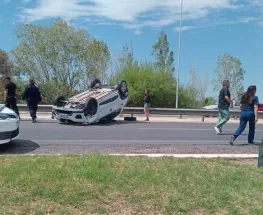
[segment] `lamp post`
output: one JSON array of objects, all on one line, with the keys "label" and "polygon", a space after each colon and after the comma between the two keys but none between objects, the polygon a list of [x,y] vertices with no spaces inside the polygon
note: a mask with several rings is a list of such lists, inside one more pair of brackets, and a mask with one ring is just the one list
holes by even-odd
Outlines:
[{"label": "lamp post", "polygon": [[177,83],[176,98],[176,108],[178,108],[179,87],[179,81],[180,65],[180,59],[181,43],[181,36],[182,20],[182,14],[183,0],[181,0],[181,13],[180,22],[179,37],[178,55],[178,61],[177,76]]}]

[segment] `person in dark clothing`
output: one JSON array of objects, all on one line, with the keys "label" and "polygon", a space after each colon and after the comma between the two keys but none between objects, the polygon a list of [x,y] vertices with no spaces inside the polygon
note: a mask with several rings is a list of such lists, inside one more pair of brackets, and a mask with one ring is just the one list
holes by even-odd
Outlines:
[{"label": "person in dark clothing", "polygon": [[255,124],[257,123],[258,119],[258,109],[259,101],[257,96],[255,96],[256,92],[256,86],[253,85],[248,87],[247,92],[242,96],[240,104],[241,113],[240,114],[240,123],[239,127],[236,131],[232,136],[229,142],[232,146],[237,137],[240,136],[245,129],[247,124],[247,122],[249,122],[249,126],[248,143],[251,144],[254,142],[255,130]]},{"label": "person in dark clothing", "polygon": [[27,105],[30,112],[30,115],[32,119],[32,122],[35,123],[36,121],[37,116],[36,115],[38,104],[40,101],[41,103],[41,96],[39,88],[36,86],[35,85],[34,80],[31,79],[29,82],[29,84],[26,88],[23,95],[22,99],[23,101],[25,100],[27,101]]},{"label": "person in dark clothing", "polygon": [[145,121],[149,121],[149,112],[151,99],[150,95],[150,91],[149,90],[145,90],[144,105],[144,112],[146,117]]},{"label": "person in dark clothing", "polygon": [[222,134],[222,129],[224,125],[228,122],[230,118],[229,115],[229,110],[230,106],[232,106],[231,94],[229,89],[230,87],[230,83],[228,80],[224,80],[223,83],[223,87],[220,92],[219,95],[219,101],[218,105],[219,115],[217,126],[213,128],[216,130],[217,134]]},{"label": "person in dark clothing", "polygon": [[14,112],[20,117],[17,105],[17,97],[16,99],[17,93],[17,88],[16,84],[12,82],[10,77],[6,77],[4,81],[5,83],[5,89],[4,93],[5,103],[6,107],[13,109]]}]

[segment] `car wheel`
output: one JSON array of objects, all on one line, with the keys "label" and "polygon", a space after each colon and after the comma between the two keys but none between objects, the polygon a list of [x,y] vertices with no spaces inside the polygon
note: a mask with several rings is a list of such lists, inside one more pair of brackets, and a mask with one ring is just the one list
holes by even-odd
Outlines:
[{"label": "car wheel", "polygon": [[84,112],[85,117],[88,116],[92,116],[96,114],[97,113],[98,105],[97,100],[94,98],[88,98],[86,102],[85,101]]},{"label": "car wheel", "polygon": [[127,121],[136,121],[138,119],[135,117],[124,117],[124,120]]},{"label": "car wheel", "polygon": [[58,107],[62,107],[64,102],[66,99],[64,96],[58,96],[54,99],[53,104],[53,105]]},{"label": "car wheel", "polygon": [[119,83],[118,88],[119,94],[122,100],[126,99],[128,97],[128,93],[127,82],[124,80],[123,80]]},{"label": "car wheel", "polygon": [[99,79],[96,79],[92,81],[91,84],[91,88],[93,88],[97,85],[95,84],[99,84],[101,87],[101,83]]}]

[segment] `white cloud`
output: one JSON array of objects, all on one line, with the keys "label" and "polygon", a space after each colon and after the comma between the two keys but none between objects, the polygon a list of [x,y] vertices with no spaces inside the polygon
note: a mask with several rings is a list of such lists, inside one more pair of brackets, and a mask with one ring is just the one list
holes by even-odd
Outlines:
[{"label": "white cloud", "polygon": [[[256,17],[243,17],[245,18],[241,18],[234,20],[226,20],[228,19],[214,20],[216,21],[211,20],[207,23],[202,25],[190,26],[182,26],[182,27],[181,31],[185,31],[195,29],[205,28],[218,26],[221,25],[228,25],[243,24],[247,24],[251,22],[258,21],[260,21],[260,18]],[[181,29],[178,27],[173,28],[178,32]]]},{"label": "white cloud", "polygon": [[[136,34],[140,34],[142,29],[146,27],[158,28],[173,25],[178,22],[180,15],[180,6],[181,0],[36,0],[36,5],[32,8],[23,8],[21,16],[23,22],[31,22],[44,19],[60,17],[68,21],[73,21],[82,18],[88,18],[97,24],[104,24],[117,23],[128,29],[133,30]],[[237,10],[245,7],[239,2],[243,2],[240,0],[184,0],[183,7],[183,17],[184,21],[188,21],[206,18],[213,12],[218,12],[222,10]],[[101,19],[104,21],[94,21],[94,17],[96,20]],[[29,2],[30,0],[21,0]]]}]

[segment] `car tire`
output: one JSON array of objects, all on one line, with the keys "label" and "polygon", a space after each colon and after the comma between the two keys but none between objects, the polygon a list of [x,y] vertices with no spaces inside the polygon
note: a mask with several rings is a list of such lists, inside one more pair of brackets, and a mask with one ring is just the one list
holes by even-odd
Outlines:
[{"label": "car tire", "polygon": [[64,101],[67,99],[63,96],[59,96],[55,97],[55,98],[53,102],[53,105],[58,107],[62,107],[63,105],[63,101]]},{"label": "car tire", "polygon": [[84,110],[83,109],[85,117],[90,116],[92,116],[96,114],[97,112],[98,107],[98,103],[96,99],[91,97],[92,98],[88,98],[86,102],[85,101]]},{"label": "car tire", "polygon": [[138,119],[135,117],[124,117],[124,120],[127,121],[136,121]]},{"label": "car tire", "polygon": [[127,98],[128,97],[128,93],[127,82],[124,80],[123,80],[118,84],[118,88],[117,88],[119,92],[120,98],[123,100]]},{"label": "car tire", "polygon": [[92,81],[91,84],[91,88],[93,88],[97,85],[95,84],[99,84],[101,87],[101,81],[98,79],[96,79]]}]

